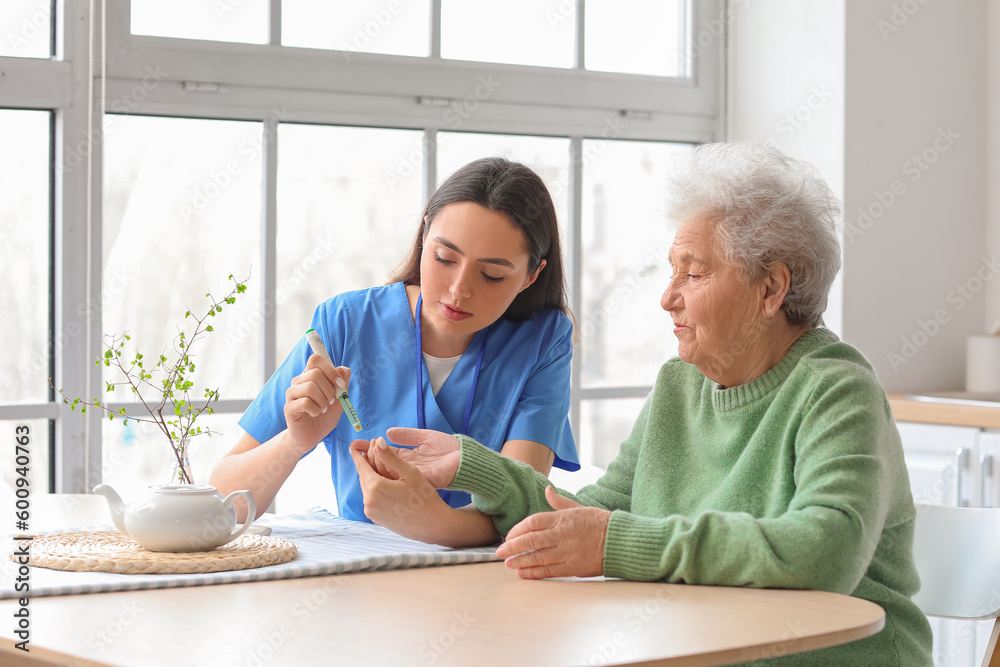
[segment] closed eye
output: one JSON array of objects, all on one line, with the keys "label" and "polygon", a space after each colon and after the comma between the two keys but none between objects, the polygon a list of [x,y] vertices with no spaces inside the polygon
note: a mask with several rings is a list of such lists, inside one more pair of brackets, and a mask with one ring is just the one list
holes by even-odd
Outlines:
[{"label": "closed eye", "polygon": [[[490,275],[482,271],[481,274],[485,280],[491,283],[499,283],[504,281],[505,277],[502,276],[498,277]],[[435,261],[445,265],[455,264],[455,261],[445,259],[435,253],[434,257]]]}]

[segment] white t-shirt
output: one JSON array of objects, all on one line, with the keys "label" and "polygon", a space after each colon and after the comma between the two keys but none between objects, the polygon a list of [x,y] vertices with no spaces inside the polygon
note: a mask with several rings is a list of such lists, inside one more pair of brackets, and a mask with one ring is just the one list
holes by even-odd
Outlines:
[{"label": "white t-shirt", "polygon": [[436,396],[448,377],[455,367],[462,355],[446,358],[440,358],[432,356],[424,352],[423,354],[427,367],[430,381],[433,393]]}]

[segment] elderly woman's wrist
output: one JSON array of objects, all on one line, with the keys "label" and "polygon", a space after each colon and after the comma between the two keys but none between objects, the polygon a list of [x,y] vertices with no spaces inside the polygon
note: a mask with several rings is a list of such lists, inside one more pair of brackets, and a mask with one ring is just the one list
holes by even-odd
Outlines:
[{"label": "elderly woman's wrist", "polygon": [[505,485],[506,476],[502,467],[502,456],[465,435],[458,435],[460,446],[460,462],[454,478],[447,489],[467,491],[487,501],[500,496]]},{"label": "elderly woman's wrist", "polygon": [[602,569],[604,576],[621,578],[636,581],[656,581],[664,578],[662,561],[663,557],[664,541],[662,537],[663,518],[641,516],[616,509],[611,515],[606,532]]}]

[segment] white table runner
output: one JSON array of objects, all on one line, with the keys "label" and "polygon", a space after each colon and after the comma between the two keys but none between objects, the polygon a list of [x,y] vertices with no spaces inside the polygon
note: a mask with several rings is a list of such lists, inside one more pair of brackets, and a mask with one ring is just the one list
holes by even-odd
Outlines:
[{"label": "white table runner", "polygon": [[[291,540],[298,548],[297,558],[283,564],[245,570],[211,573],[165,575],[128,575],[98,572],[73,572],[29,567],[28,591],[16,590],[19,565],[5,556],[0,567],[0,599],[49,596],[260,581],[364,571],[482,562],[498,560],[494,547],[455,549],[426,544],[404,538],[382,527],[335,517],[324,509],[316,508],[307,512],[290,515],[263,515],[255,524],[271,526],[273,536]],[[100,530],[115,529],[109,524],[72,529]],[[15,542],[8,536],[7,544]]]}]

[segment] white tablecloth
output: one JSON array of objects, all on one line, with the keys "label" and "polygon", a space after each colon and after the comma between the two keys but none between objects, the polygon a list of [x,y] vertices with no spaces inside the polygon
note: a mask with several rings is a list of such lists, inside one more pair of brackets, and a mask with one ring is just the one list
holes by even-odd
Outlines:
[{"label": "white tablecloth", "polygon": [[[15,590],[18,567],[7,555],[0,565],[0,599],[48,596],[259,581],[363,571],[496,561],[495,547],[455,549],[426,544],[401,537],[382,527],[335,517],[323,509],[317,508],[308,512],[290,515],[264,515],[255,523],[271,526],[273,536],[292,541],[299,548],[296,558],[287,563],[245,570],[210,573],[165,575],[128,575],[98,572],[69,572],[36,567],[29,567],[29,591]],[[114,529],[110,524],[73,528],[93,530]],[[13,544],[9,536],[6,543]]]}]

